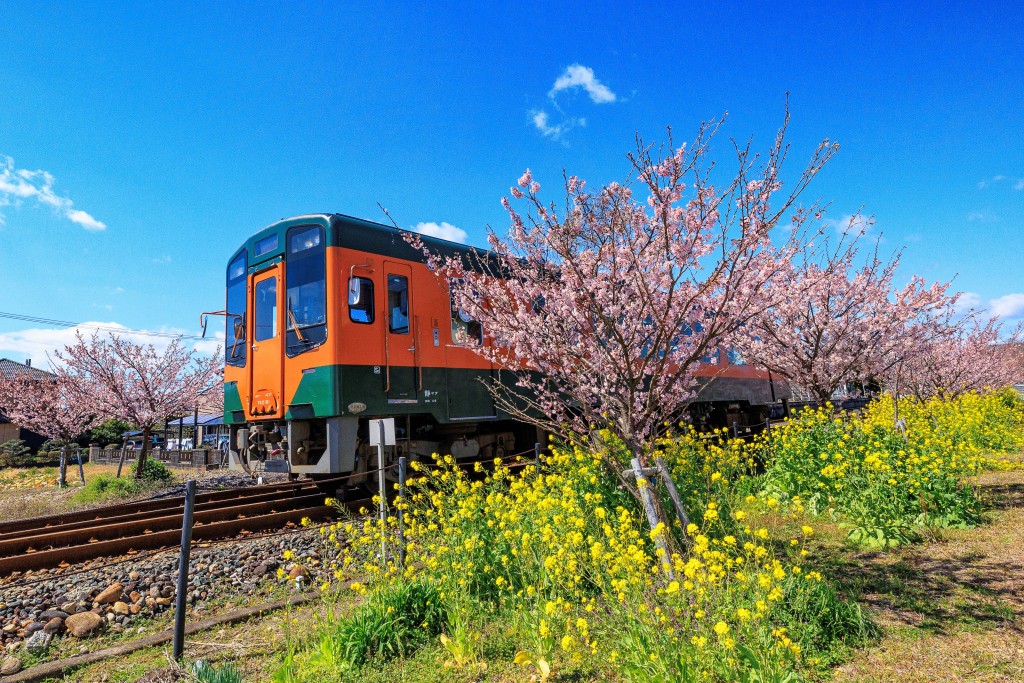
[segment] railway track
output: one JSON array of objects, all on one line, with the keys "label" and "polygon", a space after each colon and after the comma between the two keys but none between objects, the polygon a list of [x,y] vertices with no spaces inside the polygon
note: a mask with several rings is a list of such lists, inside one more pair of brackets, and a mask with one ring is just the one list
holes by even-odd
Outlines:
[{"label": "railway track", "polygon": [[[0,578],[13,573],[67,565],[97,558],[173,546],[180,543],[184,498],[175,497],[120,504],[71,513],[0,523]],[[325,505],[325,492],[314,482],[290,482],[197,494],[192,538],[196,542],[237,536],[296,523],[305,517],[316,520],[330,518],[336,510]],[[367,501],[354,501],[348,505],[357,506]]]}]

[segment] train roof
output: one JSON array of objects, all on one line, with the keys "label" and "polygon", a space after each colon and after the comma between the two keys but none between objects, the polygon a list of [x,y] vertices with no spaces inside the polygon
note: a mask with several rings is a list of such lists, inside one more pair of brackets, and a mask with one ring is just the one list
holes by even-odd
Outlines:
[{"label": "train roof", "polygon": [[422,252],[411,245],[404,239],[408,235],[417,235],[432,253],[444,256],[467,256],[475,252],[482,256],[488,253],[486,249],[481,249],[338,213],[317,213],[297,216],[274,222],[251,235],[240,248],[233,253],[231,262],[245,250],[248,254],[248,264],[250,268],[283,256],[286,246],[287,230],[296,227],[317,225],[324,228],[328,246],[340,247],[405,260],[424,262],[425,258]]}]

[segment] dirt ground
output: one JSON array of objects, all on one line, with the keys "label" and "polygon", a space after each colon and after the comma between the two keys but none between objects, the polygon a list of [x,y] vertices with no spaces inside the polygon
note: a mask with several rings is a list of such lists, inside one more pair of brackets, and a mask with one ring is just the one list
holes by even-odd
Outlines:
[{"label": "dirt ground", "polygon": [[1024,470],[1007,472],[984,473],[978,485],[992,506],[991,523],[976,529],[946,531],[938,541],[885,553],[856,553],[837,558],[833,576],[840,577],[847,594],[860,595],[886,632],[878,645],[861,651],[836,672],[835,681],[881,682],[997,682],[1024,681]]}]

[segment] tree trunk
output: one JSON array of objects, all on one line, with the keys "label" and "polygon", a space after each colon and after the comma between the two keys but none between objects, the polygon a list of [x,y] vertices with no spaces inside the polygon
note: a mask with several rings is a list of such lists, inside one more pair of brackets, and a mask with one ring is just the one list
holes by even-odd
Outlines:
[{"label": "tree trunk", "polygon": [[151,438],[151,427],[143,427],[142,434],[142,442],[139,455],[137,461],[135,473],[135,479],[141,479],[143,475],[144,464],[149,451]]},{"label": "tree trunk", "polygon": [[66,476],[67,462],[67,455],[68,447],[66,443],[61,446],[61,451],[59,463],[59,473],[58,486],[61,490],[67,486]]}]

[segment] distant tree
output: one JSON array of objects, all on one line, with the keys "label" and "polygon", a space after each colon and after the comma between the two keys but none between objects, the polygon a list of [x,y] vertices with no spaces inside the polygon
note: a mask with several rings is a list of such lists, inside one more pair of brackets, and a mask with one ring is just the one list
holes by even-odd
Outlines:
[{"label": "distant tree", "polygon": [[1020,325],[1004,336],[1003,327],[996,316],[985,320],[973,312],[969,315],[939,328],[913,354],[908,354],[890,374],[890,388],[894,393],[909,392],[921,400],[931,397],[954,398],[968,392],[1004,388],[1021,378],[1016,351],[1022,332]]},{"label": "distant tree", "polygon": [[13,377],[0,377],[0,408],[12,421],[50,439],[58,439],[62,442],[58,484],[62,489],[66,484],[66,469],[69,446],[95,419],[97,411],[86,395],[81,394],[74,378],[62,369],[58,369],[53,376],[41,377],[31,374],[20,374]]},{"label": "distant tree", "polygon": [[811,392],[820,404],[827,402],[838,388],[849,381],[867,382],[885,373],[909,354],[916,354],[929,336],[928,326],[916,322],[930,319],[933,313],[949,304],[948,283],[926,286],[921,278],[915,277],[902,289],[895,289],[893,283],[900,259],[898,254],[886,263],[876,253],[862,265],[858,265],[858,246],[853,242],[833,252],[818,252],[824,255],[821,262],[784,263],[785,278],[795,294],[761,310],[747,324],[737,342],[748,361],[766,368]]},{"label": "distant tree", "polygon": [[[797,197],[838,147],[824,140],[788,194],[781,192],[780,168],[787,152],[783,126],[764,159],[744,147],[737,148],[737,172],[718,187],[709,179],[708,145],[718,125],[703,125],[693,144],[657,154],[638,140],[637,151],[629,156],[636,179],[590,191],[580,178],[567,177],[563,209],[541,201],[540,187],[528,169],[503,201],[512,221],[507,238],[489,232],[490,252],[443,258],[424,250],[436,275],[448,285],[461,317],[481,324],[487,340],[473,350],[513,375],[514,381],[493,384],[495,399],[505,411],[564,436],[588,435],[594,427],[611,429],[644,466],[650,461],[654,441],[694,398],[697,366],[741,325],[786,294],[772,285],[793,257],[807,247],[803,223],[818,213],[815,207],[791,211]],[[423,248],[425,243],[410,234],[409,241]],[[777,229],[785,215],[787,230]],[[610,463],[619,474],[623,463]],[[512,204],[525,205],[525,215]]]},{"label": "distant tree", "polygon": [[133,428],[133,425],[123,420],[115,418],[110,418],[91,428],[89,438],[94,442],[103,445],[107,445],[119,443],[124,439],[123,434]]},{"label": "distant tree", "polygon": [[137,463],[135,477],[141,479],[154,428],[172,417],[189,413],[193,410],[201,393],[211,388],[218,376],[219,363],[216,357],[203,357],[186,348],[179,339],[174,339],[161,353],[151,344],[137,344],[113,334],[105,339],[94,333],[88,340],[78,333],[76,343],[56,354],[83,399],[88,398],[103,417],[119,419],[138,426],[142,431],[142,446]]}]

